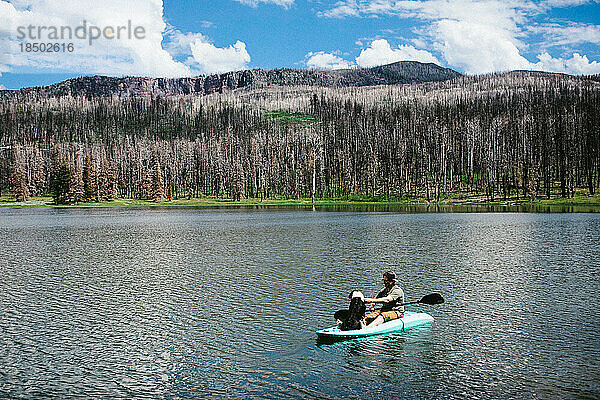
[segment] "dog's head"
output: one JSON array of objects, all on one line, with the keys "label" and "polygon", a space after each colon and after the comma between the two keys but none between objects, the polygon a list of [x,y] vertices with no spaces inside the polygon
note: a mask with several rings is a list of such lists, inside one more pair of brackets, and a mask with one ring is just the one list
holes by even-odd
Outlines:
[{"label": "dog's head", "polygon": [[355,291],[350,292],[350,303],[349,310],[345,314],[345,318],[340,326],[340,330],[352,330],[361,329],[361,321],[364,316],[366,309],[364,301],[364,295],[359,291]]},{"label": "dog's head", "polygon": [[349,306],[350,313],[356,316],[356,318],[360,318],[364,315],[366,308],[364,300],[364,295],[359,291],[353,291],[350,295],[350,308]]},{"label": "dog's head", "polygon": [[349,298],[351,300],[355,297],[357,297],[364,301],[364,296],[361,291],[356,290],[354,290],[350,293]]}]

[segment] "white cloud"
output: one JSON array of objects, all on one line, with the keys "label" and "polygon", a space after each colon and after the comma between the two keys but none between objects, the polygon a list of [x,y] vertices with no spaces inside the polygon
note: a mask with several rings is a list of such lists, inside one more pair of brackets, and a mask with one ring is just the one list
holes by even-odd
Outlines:
[{"label": "white cloud", "polygon": [[0,84],[0,90],[6,90],[6,87],[4,85]]},{"label": "white cloud", "polygon": [[291,7],[294,3],[294,0],[235,0],[238,2],[253,7],[257,7],[260,3],[273,4],[287,8]]},{"label": "white cloud", "polygon": [[200,71],[205,74],[222,73],[232,71],[247,69],[251,58],[246,49],[245,43],[238,41],[234,44],[225,48],[218,48],[211,44],[201,38],[196,38],[190,45],[194,61],[200,66]]},{"label": "white cloud", "polygon": [[[0,61],[0,78],[2,75],[2,73],[11,71],[10,70],[10,67],[7,65],[2,63],[5,61]],[[0,54],[2,54],[3,50],[0,43]],[[6,62],[8,61],[7,59]]]},{"label": "white cloud", "polygon": [[184,33],[175,29],[171,29],[166,36],[165,49],[171,54],[176,57],[187,56],[185,63],[190,69],[193,75],[221,73],[238,70],[247,69],[251,58],[246,49],[245,43],[238,41],[233,45],[223,48],[219,48],[213,45],[207,37],[199,33]]},{"label": "white cloud", "polygon": [[[449,66],[473,74],[519,69],[533,69],[543,65],[554,68],[554,71],[586,71],[595,69],[595,62],[590,62],[586,57],[575,53],[571,59],[552,58],[552,62],[543,55],[539,62],[533,64],[520,54],[528,46],[522,41],[528,34],[537,33],[544,35],[543,49],[558,45],[581,43],[600,43],[600,26],[591,24],[545,24],[531,27],[531,16],[543,14],[553,7],[566,7],[599,1],[595,0],[547,0],[543,2],[535,2],[528,0],[345,0],[339,2],[331,9],[318,13],[322,17],[376,17],[384,15],[421,20],[425,27],[421,29],[430,47],[423,50],[400,48],[404,53],[410,53],[419,61],[431,54],[427,51],[434,49],[441,53]],[[397,60],[393,50],[381,42],[376,49],[373,45],[369,49],[363,50],[357,61],[360,65],[370,65]]]},{"label": "white cloud", "polygon": [[543,34],[546,38],[546,44],[548,47],[582,43],[600,43],[600,25],[576,23],[571,23],[566,26],[554,23],[535,25],[528,28],[528,31],[535,34]]},{"label": "white cloud", "polygon": [[350,0],[346,1],[342,1],[338,2],[334,8],[326,11],[318,12],[317,15],[321,17],[336,18],[341,18],[349,16],[360,16],[360,9],[356,0]]},{"label": "white cloud", "polygon": [[208,42],[208,38],[200,33],[184,33],[171,27],[165,35],[164,47],[172,56],[186,56],[191,54],[191,46],[196,40],[200,40],[202,42]]},{"label": "white cloud", "polygon": [[557,7],[566,7],[577,6],[585,4],[588,4],[596,0],[547,0],[543,3],[548,7],[552,7],[550,8]]},{"label": "white cloud", "polygon": [[585,75],[600,74],[600,63],[596,61],[590,62],[587,56],[574,53],[570,59],[560,58],[553,58],[547,52],[542,54],[538,55],[538,62],[534,64],[531,64],[530,69],[553,72],[566,73],[576,75]]},{"label": "white cloud", "polygon": [[527,64],[527,60],[520,56],[518,49],[524,45],[516,38],[519,32],[518,26],[523,20],[523,15],[513,3],[496,0],[437,0],[415,1],[372,0],[364,1],[347,0],[338,4],[322,16],[334,16],[357,15],[364,16],[395,15],[402,18],[416,18],[429,23],[423,34],[429,36],[432,48],[419,50],[412,46],[400,46],[393,50],[385,40],[374,41],[370,48],[363,50],[357,59],[357,63],[362,66],[369,66],[402,60],[411,60],[441,64],[429,50],[434,49],[440,51],[449,65],[469,73],[480,73],[518,68]]},{"label": "white cloud", "polygon": [[435,34],[440,39],[435,46],[442,53],[448,64],[469,74],[475,74],[528,68],[529,62],[521,56],[518,47],[519,43],[508,31],[473,22],[446,20],[438,21],[435,27]]},{"label": "white cloud", "polygon": [[379,65],[388,64],[399,61],[417,61],[425,63],[430,63],[441,64],[438,59],[429,52],[424,50],[420,50],[410,45],[400,45],[396,48],[392,48],[385,39],[373,40],[370,47],[362,50],[360,54],[356,59],[356,63],[362,67],[371,67]]},{"label": "white cloud", "polygon": [[427,20],[448,18],[460,20],[470,20],[485,23],[503,23],[512,19],[520,19],[519,9],[539,8],[528,2],[516,0],[511,1],[489,0],[426,0],[422,1],[416,0],[347,0],[336,3],[335,8],[318,13],[322,17],[332,17],[361,16],[366,17],[370,16],[393,15],[405,18],[416,18]]},{"label": "white cloud", "polygon": [[311,52],[306,55],[307,60],[306,63],[309,68],[322,69],[334,70],[339,69],[347,69],[352,67],[354,65],[352,63],[345,60],[340,57],[333,54],[322,52],[317,52],[315,53]]},{"label": "white cloud", "polygon": [[[66,71],[80,73],[91,73],[118,76],[128,75],[158,77],[180,77],[245,68],[250,60],[245,44],[240,42],[225,48],[217,48],[201,33],[182,33],[167,26],[163,14],[163,0],[104,0],[100,3],[94,0],[17,0],[10,3],[0,0],[0,35],[8,38],[0,42],[0,72],[13,69],[52,72]],[[33,25],[77,28],[85,22],[88,29],[92,25],[100,28],[113,27],[112,33],[117,34],[119,27],[142,27],[144,31],[142,39],[130,36],[128,28],[121,31],[121,38],[110,40],[102,37],[89,44],[89,39],[81,40],[74,38],[62,40],[47,40],[53,42],[74,44],[74,52],[45,53],[21,52],[17,27]],[[191,56],[192,67],[181,60]],[[277,0],[287,3],[291,0]]]},{"label": "white cloud", "polygon": [[[163,0],[106,0],[101,3],[93,0],[63,0],[59,2],[52,0],[22,0],[12,3],[0,2],[0,31],[10,37],[2,51],[7,58],[9,66],[43,69],[51,71],[58,70],[115,75],[171,76],[189,76],[190,72],[188,66],[174,60],[161,44],[166,25],[163,19]],[[21,52],[19,46],[17,26],[42,26],[69,27],[74,30],[85,23],[90,33],[90,26],[95,26],[101,29],[112,27],[108,32],[116,36],[119,27],[128,27],[130,22],[132,27],[131,36],[126,28],[120,31],[121,37],[112,39],[101,38],[89,44],[89,34],[85,40],[69,38],[66,32],[63,40],[51,40],[45,31],[40,39],[25,38],[26,42],[46,41],[74,44],[74,52],[49,53]],[[138,26],[144,31],[135,38],[132,31]],[[34,29],[34,36],[38,36]]]}]

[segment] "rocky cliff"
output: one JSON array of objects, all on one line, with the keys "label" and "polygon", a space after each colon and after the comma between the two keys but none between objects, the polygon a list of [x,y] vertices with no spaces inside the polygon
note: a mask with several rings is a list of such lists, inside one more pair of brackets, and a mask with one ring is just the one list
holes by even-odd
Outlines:
[{"label": "rocky cliff", "polygon": [[336,87],[381,85],[392,84],[406,84],[448,80],[461,76],[458,72],[432,64],[405,61],[371,68],[361,68],[331,71],[298,69],[250,70],[190,78],[150,78],[132,77],[118,78],[101,76],[83,77],[68,80],[54,85],[16,90],[6,90],[1,92],[3,97],[36,96],[48,97],[69,95],[76,96],[145,96],[204,95],[223,92],[251,86],[258,87],[273,85],[302,85]]}]

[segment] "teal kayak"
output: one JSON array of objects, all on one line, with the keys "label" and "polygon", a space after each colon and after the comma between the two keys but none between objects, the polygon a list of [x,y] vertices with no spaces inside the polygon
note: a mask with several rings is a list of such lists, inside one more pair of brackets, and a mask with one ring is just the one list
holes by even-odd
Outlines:
[{"label": "teal kayak", "polygon": [[357,338],[396,332],[401,332],[409,329],[418,326],[431,322],[435,319],[432,316],[426,313],[422,313],[406,311],[404,317],[386,322],[374,327],[369,328],[369,327],[358,330],[350,330],[344,331],[340,330],[338,326],[327,328],[316,332],[319,339],[326,340],[339,340]]}]

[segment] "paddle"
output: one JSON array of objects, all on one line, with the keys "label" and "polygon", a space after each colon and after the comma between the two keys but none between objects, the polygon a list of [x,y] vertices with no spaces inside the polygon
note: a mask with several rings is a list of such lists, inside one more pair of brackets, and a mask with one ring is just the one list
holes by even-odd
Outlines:
[{"label": "paddle", "polygon": [[434,293],[425,296],[420,299],[420,300],[401,304],[401,306],[415,304],[420,304],[435,305],[444,303],[444,298],[438,293]]},{"label": "paddle", "polygon": [[[444,298],[438,293],[432,293],[421,298],[420,300],[416,301],[408,302],[397,305],[399,306],[403,306],[407,305],[420,304],[434,305],[441,304],[445,302]],[[370,310],[367,310],[367,312],[372,312],[374,309],[374,303],[371,303]]]}]

